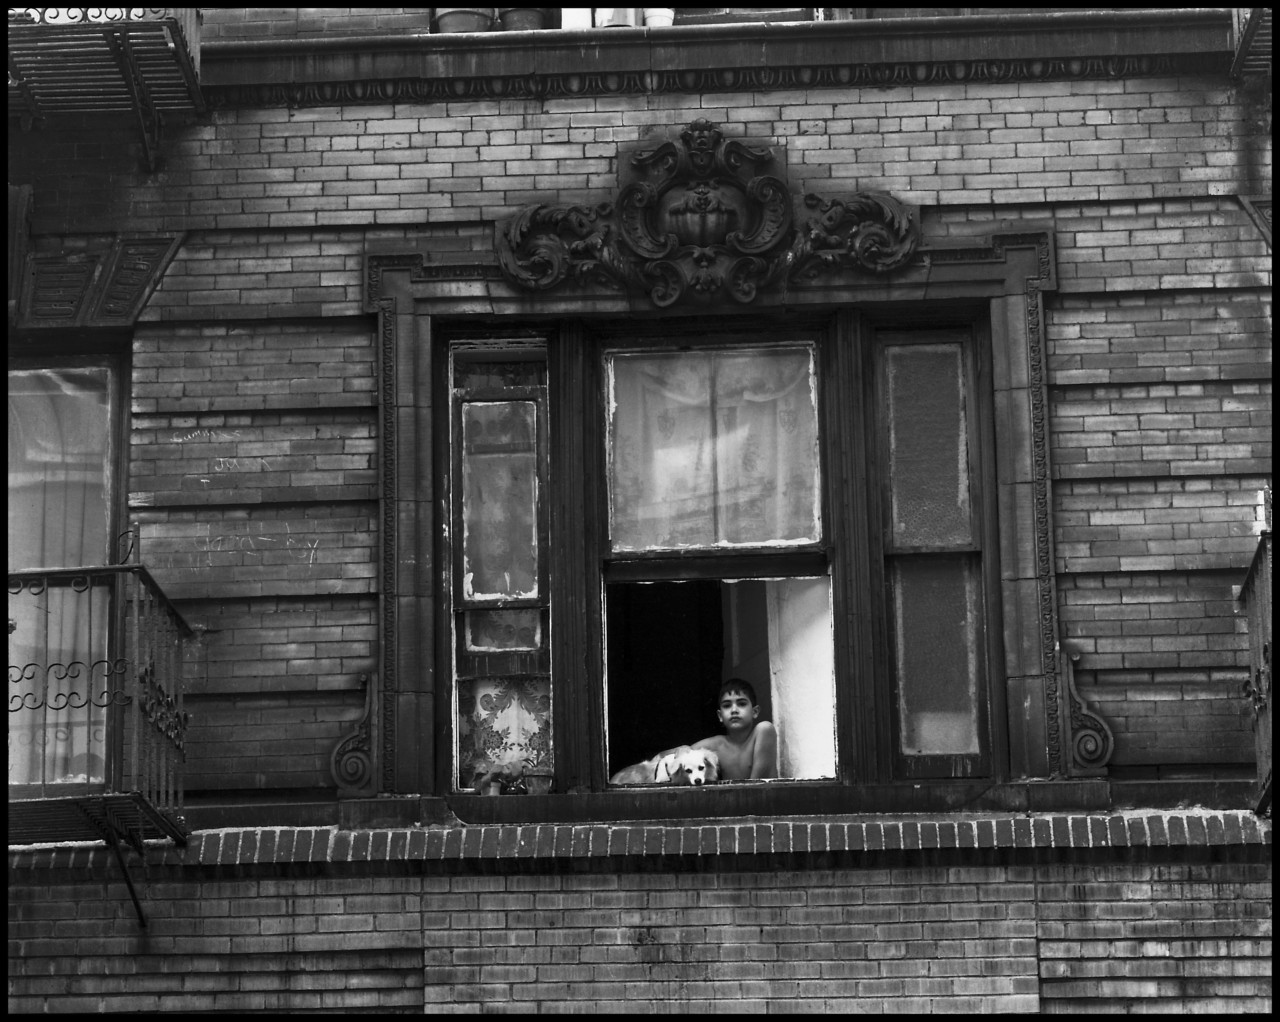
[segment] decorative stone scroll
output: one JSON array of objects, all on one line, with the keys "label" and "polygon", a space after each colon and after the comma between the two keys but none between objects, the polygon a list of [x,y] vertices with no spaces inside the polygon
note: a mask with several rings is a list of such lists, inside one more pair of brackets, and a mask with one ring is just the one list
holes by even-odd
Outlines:
[{"label": "decorative stone scroll", "polygon": [[1071,758],[1069,776],[1105,776],[1114,748],[1114,738],[1111,728],[1078,691],[1075,680],[1075,666],[1081,656],[1080,652],[1064,647],[1067,685],[1064,695],[1067,703],[1066,723],[1069,729]]},{"label": "decorative stone scroll", "polygon": [[790,192],[772,148],[725,139],[717,126],[702,119],[693,121],[675,140],[634,153],[628,162],[616,200],[592,206],[529,206],[499,227],[494,240],[503,274],[515,286],[540,293],[566,283],[646,292],[655,306],[669,307],[683,300],[728,298],[743,304],[752,302],[762,289],[829,273],[885,274],[907,265],[919,245],[916,211],[884,193],[862,193],[839,200],[808,194],[803,202],[815,213],[797,229]]},{"label": "decorative stone scroll", "polygon": [[354,728],[342,736],[332,750],[330,757],[330,775],[341,797],[372,794],[376,789],[375,753],[373,739],[373,708],[375,704],[375,687],[373,674],[362,673],[359,678],[365,692],[365,703],[363,711]]}]

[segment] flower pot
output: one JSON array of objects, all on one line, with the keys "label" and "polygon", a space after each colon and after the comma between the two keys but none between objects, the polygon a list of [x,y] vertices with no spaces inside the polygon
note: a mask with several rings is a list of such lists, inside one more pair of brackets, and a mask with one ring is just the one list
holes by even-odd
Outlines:
[{"label": "flower pot", "polygon": [[547,9],[539,8],[497,8],[497,14],[502,30],[509,31],[534,30],[543,29],[546,24]]},{"label": "flower pot", "polygon": [[540,795],[549,793],[554,783],[554,776],[552,770],[547,767],[530,767],[525,769],[524,780],[526,792],[531,795]]},{"label": "flower pot", "polygon": [[499,796],[503,794],[503,785],[501,781],[492,781],[485,786],[481,794],[485,796]]},{"label": "flower pot", "polygon": [[643,8],[644,23],[645,27],[667,27],[673,25],[675,8],[659,9]]},{"label": "flower pot", "polygon": [[636,17],[638,9],[630,8],[614,8],[610,9],[594,9],[595,27],[636,27]]},{"label": "flower pot", "polygon": [[488,32],[493,20],[493,8],[436,8],[437,31],[442,33]]}]

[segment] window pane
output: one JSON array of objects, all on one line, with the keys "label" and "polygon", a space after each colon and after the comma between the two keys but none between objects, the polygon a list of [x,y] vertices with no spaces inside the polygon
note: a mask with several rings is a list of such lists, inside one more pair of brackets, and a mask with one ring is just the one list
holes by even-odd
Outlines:
[{"label": "window pane", "polygon": [[462,404],[463,598],[470,600],[533,598],[538,596],[536,408],[531,401],[464,402]]},{"label": "window pane", "polygon": [[498,764],[534,761],[551,767],[551,697],[550,680],[544,677],[501,677],[478,679],[459,679],[457,683],[458,719],[458,788],[473,787],[478,777]]},{"label": "window pane", "polygon": [[901,735],[901,750],[904,755],[953,755],[979,752],[978,719],[978,654],[981,614],[978,576],[971,559],[958,557],[897,558],[892,566],[896,656],[895,661]]},{"label": "window pane", "polygon": [[820,540],[820,492],[816,398],[812,353],[807,347],[745,351],[613,354],[607,360],[610,381],[609,476],[611,550],[617,552],[672,549],[804,544]]},{"label": "window pane", "polygon": [[899,345],[885,347],[885,389],[888,403],[890,484],[893,544],[899,548],[970,543],[971,537],[968,451],[962,346],[958,344]]},{"label": "window pane", "polygon": [[510,650],[536,650],[542,647],[542,611],[538,608],[508,608],[499,610],[472,610],[464,612],[465,630],[465,647],[468,652],[490,652]]},{"label": "window pane", "polygon": [[515,388],[533,388],[545,385],[546,361],[539,358],[528,358],[520,360],[468,360],[460,357],[454,364],[454,381],[457,392],[475,396],[500,396],[503,391],[509,392]]},{"label": "window pane", "polygon": [[108,563],[108,472],[110,451],[109,370],[102,368],[9,371],[8,552],[10,569],[71,567]]}]

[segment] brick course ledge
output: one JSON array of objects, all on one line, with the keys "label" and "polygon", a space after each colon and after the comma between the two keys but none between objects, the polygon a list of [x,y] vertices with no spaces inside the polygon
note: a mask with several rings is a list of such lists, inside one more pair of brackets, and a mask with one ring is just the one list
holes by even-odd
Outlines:
[{"label": "brick course ledge", "polygon": [[417,102],[474,99],[552,99],[586,95],[932,83],[975,80],[1011,81],[1174,73],[1199,68],[1225,73],[1231,57],[1231,12],[1210,8],[899,18],[831,22],[690,26],[661,28],[411,35],[348,35],[208,41],[201,47],[201,79],[206,101],[215,108],[253,102],[302,104]]},{"label": "brick course ledge", "polygon": [[[779,821],[725,820],[703,823],[550,824],[411,827],[347,830],[331,827],[290,827],[196,831],[185,848],[153,842],[146,847],[147,866],[172,867],[334,866],[344,864],[469,863],[473,865],[589,864],[601,860],[694,858],[734,856],[888,853],[922,851],[1160,848],[1210,848],[1272,845],[1271,821],[1246,812],[1190,809],[1174,811],[1133,811],[1102,814],[972,815],[953,817],[838,819],[797,818]],[[108,848],[93,842],[10,847],[9,870],[99,870],[111,863]]]}]

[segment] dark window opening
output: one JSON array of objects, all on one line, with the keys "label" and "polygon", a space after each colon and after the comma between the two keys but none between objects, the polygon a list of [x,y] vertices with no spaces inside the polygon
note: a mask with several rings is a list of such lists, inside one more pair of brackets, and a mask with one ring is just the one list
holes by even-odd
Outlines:
[{"label": "dark window opening", "polygon": [[835,697],[832,658],[829,579],[803,578],[674,581],[612,584],[606,587],[609,773],[651,758],[657,753],[724,733],[716,714],[719,685],[730,678],[748,680],[757,698],[758,722],[769,721],[778,732],[776,776],[795,778],[835,777]]}]

